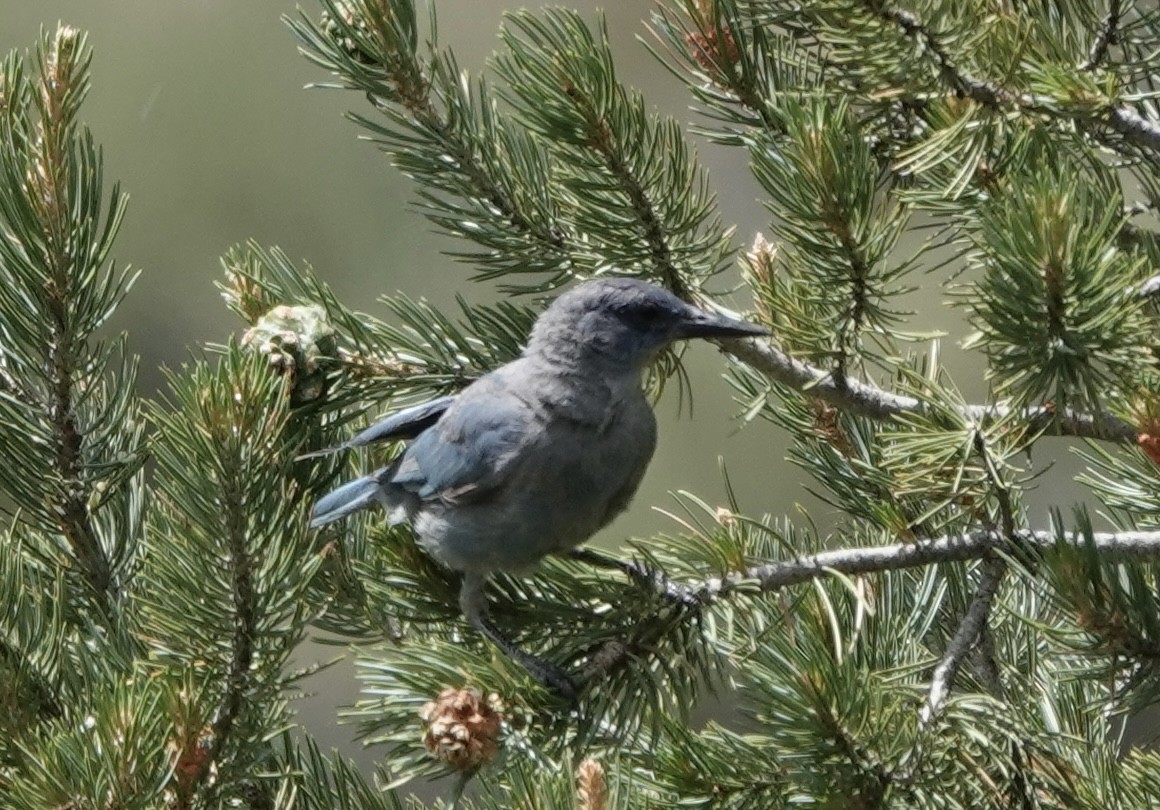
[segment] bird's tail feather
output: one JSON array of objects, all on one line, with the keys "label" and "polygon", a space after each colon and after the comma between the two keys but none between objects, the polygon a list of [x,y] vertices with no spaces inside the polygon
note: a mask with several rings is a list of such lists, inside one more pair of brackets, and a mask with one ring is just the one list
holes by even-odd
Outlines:
[{"label": "bird's tail feather", "polygon": [[405,494],[396,490],[389,482],[394,469],[392,465],[339,487],[320,499],[315,505],[311,515],[310,528],[317,528],[339,520],[377,503],[383,506],[390,523],[398,523],[405,519]]}]

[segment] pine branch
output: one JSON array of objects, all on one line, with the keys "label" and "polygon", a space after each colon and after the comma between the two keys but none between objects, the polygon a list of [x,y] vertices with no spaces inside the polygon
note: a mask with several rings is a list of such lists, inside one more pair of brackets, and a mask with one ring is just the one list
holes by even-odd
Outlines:
[{"label": "pine branch", "polygon": [[1089,51],[1088,59],[1080,66],[1080,70],[1091,71],[1097,68],[1104,59],[1107,54],[1109,46],[1115,42],[1123,10],[1122,5],[1122,0],[1108,0],[1107,12],[1102,20],[1096,37]]},{"label": "pine branch", "polygon": [[732,250],[729,231],[722,226],[707,178],[676,121],[648,113],[643,98],[622,84],[616,74],[604,20],[594,30],[573,11],[550,9],[540,16],[524,12],[509,15],[501,35],[507,49],[494,64],[510,89],[504,93],[519,118],[548,144],[560,167],[559,181],[568,191],[574,234],[570,243],[590,272],[642,272],[682,295],[697,285],[697,280],[718,271]]},{"label": "pine branch", "polygon": [[[650,50],[666,69],[683,82],[703,107],[697,112],[716,123],[694,127],[713,142],[734,146],[749,144],[755,131],[771,136],[785,134],[787,121],[779,103],[783,93],[820,91],[820,76],[832,67],[822,55],[797,46],[797,40],[809,39],[807,34],[789,15],[768,26],[731,0],[683,0],[680,11],[658,4],[649,29],[659,46],[648,44]],[[849,78],[839,70],[832,74],[844,81]],[[850,84],[857,85],[857,77],[849,77]]]},{"label": "pine branch", "polygon": [[195,782],[200,782],[223,750],[243,705],[244,696],[250,685],[255,639],[258,634],[258,609],[252,571],[253,564],[247,548],[247,511],[239,496],[241,488],[230,487],[226,490],[224,508],[227,524],[227,544],[230,557],[229,569],[232,580],[232,597],[234,616],[234,628],[231,644],[232,651],[226,678],[226,688],[212,725],[212,739],[205,763]]},{"label": "pine branch", "polygon": [[111,566],[96,536],[88,513],[89,488],[82,482],[81,435],[74,406],[74,379],[78,332],[73,316],[71,295],[76,285],[72,240],[73,176],[76,169],[68,154],[77,110],[75,96],[84,97],[88,57],[78,55],[84,43],[75,31],[61,28],[43,59],[40,87],[41,120],[33,173],[29,180],[34,187],[30,200],[43,229],[43,248],[47,271],[45,307],[49,316],[49,383],[52,399],[47,403],[54,434],[56,470],[65,487],[55,507],[62,531],[83,566],[94,593],[103,599],[111,584]]},{"label": "pine branch", "polygon": [[[832,378],[839,391],[848,390],[850,360],[857,356],[857,345],[864,323],[868,302],[869,288],[868,279],[870,269],[860,247],[855,241],[846,227],[837,227],[836,235],[849,267],[850,297],[848,308],[839,327],[838,348]],[[829,209],[831,201],[827,200],[824,206]],[[831,216],[835,213],[827,210],[826,215]]]},{"label": "pine branch", "polygon": [[986,626],[992,604],[1008,568],[1006,560],[998,556],[987,556],[983,563],[981,577],[970,605],[948,644],[943,656],[933,673],[927,699],[920,713],[920,724],[925,727],[934,719],[950,692],[963,661],[976,645]]},{"label": "pine branch", "polygon": [[75,371],[73,364],[74,345],[72,331],[67,327],[69,302],[62,298],[54,297],[51,308],[54,317],[51,325],[52,341],[50,350],[52,395],[49,411],[55,434],[55,466],[65,486],[61,500],[55,507],[59,516],[60,528],[84,568],[91,588],[99,599],[106,599],[112,585],[112,573],[110,563],[94,531],[88,508],[91,491],[82,478],[81,447],[84,436],[78,428],[74,406],[73,376]]},{"label": "pine branch", "polygon": [[253,562],[247,546],[251,540],[247,532],[248,510],[242,498],[247,484],[236,477],[242,471],[227,456],[219,461],[221,475],[221,509],[225,548],[228,554],[226,569],[231,580],[231,593],[233,616],[233,630],[228,646],[230,652],[223,693],[212,721],[204,754],[196,759],[197,767],[181,782],[178,794],[178,807],[183,810],[193,807],[197,792],[219,760],[243,708],[245,695],[253,686],[252,666],[255,640],[259,635],[257,598],[253,578]]},{"label": "pine branch", "polygon": [[[841,385],[832,373],[799,360],[775,347],[770,341],[754,339],[737,340],[731,339],[716,342],[721,349],[771,380],[855,414],[878,420],[888,420],[905,414],[922,412],[927,406],[917,398],[895,393],[856,379],[848,379]],[[1022,408],[1022,417],[1031,431],[1053,429],[1060,435],[1134,444],[1139,436],[1136,428],[1109,412],[1094,414],[1071,409],[1057,410],[1048,406]],[[962,408],[963,418],[978,422],[1007,418],[1011,410],[1004,406],[967,405]]]},{"label": "pine branch", "polygon": [[670,290],[679,295],[687,295],[686,285],[682,273],[674,266],[665,228],[642,180],[634,171],[622,146],[614,136],[608,124],[584,98],[576,100],[589,123],[592,147],[603,157],[607,169],[629,200],[637,219],[637,224],[647,244],[655,272]]},{"label": "pine branch", "polygon": [[402,173],[421,183],[419,208],[438,226],[454,236],[476,242],[483,250],[457,255],[481,266],[478,277],[484,280],[512,273],[547,275],[543,282],[509,288],[522,291],[547,289],[565,282],[571,275],[574,259],[559,217],[552,163],[543,146],[501,112],[487,82],[467,80],[449,50],[439,48],[432,37],[426,54],[420,52],[417,14],[413,0],[392,0],[380,3],[363,0],[323,0],[325,11],[320,25],[304,17],[284,19],[302,43],[305,56],[342,79],[342,88],[364,91],[370,103],[386,120],[382,121],[351,115],[392,158]]},{"label": "pine branch", "polygon": [[[925,729],[940,711],[953,686],[959,670],[966,656],[977,647],[987,627],[991,607],[1009,567],[1007,560],[998,554],[990,554],[983,558],[980,577],[974,596],[933,673],[926,702],[920,712],[919,725]],[[1016,518],[1009,485],[1003,478],[982,433],[976,431],[974,444],[976,453],[983,463],[986,478],[998,505],[1002,534],[1008,543],[1017,543]]]},{"label": "pine branch", "polygon": [[837,573],[844,574],[862,574],[981,559],[997,551],[1017,552],[1030,550],[1048,552],[1060,544],[1079,548],[1090,544],[1101,557],[1108,560],[1160,560],[1160,531],[1071,533],[1043,530],[1017,532],[1014,544],[1009,542],[997,531],[985,529],[970,533],[878,547],[843,549],[822,552],[796,559],[762,564],[724,577],[708,579],[691,587],[701,600],[711,601],[738,591],[770,592]]},{"label": "pine branch", "polygon": [[88,92],[91,52],[82,33],[63,26],[44,34],[38,48],[36,75],[27,75],[23,60],[13,53],[0,67],[0,392],[0,449],[7,462],[0,472],[0,482],[23,521],[40,528],[55,557],[62,546],[71,552],[65,566],[81,578],[98,611],[108,614],[120,595],[120,577],[138,542],[129,507],[140,481],[133,482],[146,453],[134,389],[135,363],[120,340],[104,346],[97,339],[131,283],[131,275],[106,264],[125,210],[125,198],[115,186],[106,198],[99,150],[80,120],[80,108]]},{"label": "pine branch", "polygon": [[910,37],[921,41],[925,52],[933,54],[940,76],[959,94],[968,97],[988,107],[995,108],[999,106],[1003,95],[999,90],[969,76],[956,67],[947,49],[934,33],[916,15],[911,12],[890,6],[880,0],[861,0],[866,9],[880,18],[897,26]]},{"label": "pine branch", "polygon": [[315,612],[306,595],[323,559],[303,528],[294,453],[305,432],[291,405],[294,370],[274,363],[253,343],[245,350],[227,345],[215,367],[199,361],[179,376],[171,375],[171,397],[151,409],[156,431],[156,500],[149,527],[151,545],[140,572],[140,604],[152,661],[198,673],[200,694],[180,724],[176,788],[179,807],[193,807],[217,794],[241,788],[263,756],[263,740],[287,720],[281,698],[288,684],[284,664]]},{"label": "pine branch", "polygon": [[[927,710],[933,714],[946,697],[964,658],[983,632],[991,606],[1008,565],[1004,554],[1025,556],[1030,552],[1047,553],[1061,546],[1090,549],[1103,560],[1160,560],[1160,532],[1064,532],[1060,530],[1017,531],[1008,536],[1000,529],[984,529],[975,532],[878,547],[840,549],[754,566],[736,573],[697,582],[675,583],[654,575],[651,581],[667,599],[695,616],[708,605],[738,593],[766,593],[839,574],[858,575],[901,570],[929,565],[984,560],[983,574],[971,604],[949,645],[933,681]],[[638,637],[604,642],[590,656],[584,668],[583,681],[588,684],[607,677],[655,643],[655,628],[646,628]]]},{"label": "pine branch", "polygon": [[[879,18],[896,26],[905,34],[921,43],[923,51],[933,55],[940,77],[958,93],[993,111],[1003,112],[1011,108],[1056,117],[1061,115],[1070,118],[1078,126],[1083,129],[1092,117],[1087,108],[1070,108],[1053,98],[1027,93],[1015,93],[998,84],[979,79],[969,74],[953,61],[946,46],[933,31],[916,14],[890,6],[881,0],[862,0],[864,7]],[[1160,121],[1146,118],[1128,106],[1109,104],[1104,107],[1102,118],[1112,129],[1132,143],[1160,155]]]}]

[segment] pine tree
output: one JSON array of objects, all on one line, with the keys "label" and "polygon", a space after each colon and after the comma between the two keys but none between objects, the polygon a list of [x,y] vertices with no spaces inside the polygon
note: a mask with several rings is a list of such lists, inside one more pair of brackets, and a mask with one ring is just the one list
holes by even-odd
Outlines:
[{"label": "pine tree", "polygon": [[[313,271],[272,248],[243,244],[224,256],[222,292],[243,333],[169,373],[168,394],[149,401],[135,392],[136,358],[104,328],[135,276],[109,260],[126,201],[103,183],[100,151],[78,116],[90,83],[84,35],[62,26],[0,67],[0,478],[7,503],[0,576],[0,808],[402,808],[416,779],[450,775],[461,806],[600,809],[648,807],[1160,808],[1160,755],[1119,748],[1125,717],[1160,700],[1160,383],[1156,360],[1160,286],[1160,117],[1156,97],[1160,10],[1148,0],[662,0],[644,39],[695,100],[692,127],[655,113],[617,74],[604,24],[561,8],[510,13],[487,71],[466,73],[410,0],[325,0],[289,23],[308,58],[359,99],[354,119],[414,184],[417,209],[457,243],[473,278],[511,293],[507,301],[445,313],[420,300],[386,297],[384,319],[351,310]],[[722,272],[743,270],[742,300],[775,337],[718,344],[744,419],[767,419],[792,438],[792,456],[841,519],[823,530],[808,516],[749,515],[685,495],[679,531],[630,543],[622,553],[659,577],[613,578],[570,560],[549,560],[533,578],[500,578],[491,595],[497,621],[539,655],[566,664],[584,683],[575,704],[549,693],[467,628],[455,609],[456,580],[375,515],[312,534],[305,517],[320,492],[390,454],[301,457],[345,438],[367,416],[454,391],[517,354],[534,315],[562,284],[609,273],[645,277],[704,307],[729,307]],[[363,697],[347,714],[382,757],[378,774],[364,775],[293,728],[291,651],[315,630],[341,638],[358,661]],[[939,340],[916,334],[901,297],[921,283],[962,309],[974,329],[967,347],[985,362],[986,401],[968,402],[939,361]],[[745,250],[718,214],[712,181],[692,147],[693,135],[733,148],[763,188],[772,222]],[[1099,515],[1065,502],[1041,525],[1025,506],[1037,459],[1056,451],[1071,436]],[[712,690],[739,706],[741,720],[693,727],[688,710]],[[682,370],[679,353],[661,359],[647,380],[655,392]]]}]

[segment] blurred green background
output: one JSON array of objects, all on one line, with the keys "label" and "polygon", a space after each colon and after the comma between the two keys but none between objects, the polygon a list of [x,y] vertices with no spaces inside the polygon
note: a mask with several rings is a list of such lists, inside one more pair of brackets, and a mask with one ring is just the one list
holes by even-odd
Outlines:
[{"label": "blurred green background", "polygon": [[[178,366],[200,341],[219,341],[241,327],[222,304],[212,282],[221,276],[217,258],[231,245],[250,238],[284,248],[293,259],[309,261],[348,303],[382,314],[374,298],[398,290],[448,305],[457,292],[471,299],[491,298],[491,289],[467,281],[472,271],[440,254],[450,244],[408,207],[412,187],[342,114],[349,109],[370,112],[359,94],[303,89],[303,85],[328,78],[302,58],[280,16],[299,12],[286,0],[0,0],[0,48],[30,49],[41,29],[62,21],[87,31],[94,51],[93,88],[84,116],[105,153],[106,178],[121,180],[132,199],[115,257],[143,271],[115,324],[130,333],[132,349],[143,356],[143,389],[147,394],[161,385],[160,365]],[[634,506],[600,538],[604,543],[678,527],[653,507],[674,508],[670,492],[687,488],[715,505],[725,498],[718,458],[728,464],[745,512],[783,514],[805,500],[822,526],[830,512],[806,494],[800,472],[785,462],[785,438],[768,424],[738,425],[721,358],[702,345],[689,354],[696,408],[679,413],[675,387],[661,401],[660,449]],[[640,44],[652,0],[613,0],[606,10],[621,79],[639,88],[658,110],[689,121],[688,94]],[[745,247],[768,220],[743,152],[701,144],[700,155],[712,174],[724,218],[737,226],[737,244]],[[476,72],[496,46],[504,0],[439,0],[440,39],[454,48],[462,65]],[[335,726],[335,707],[353,700],[356,693],[351,668],[344,663],[310,682],[317,695],[299,705],[303,721],[326,745],[339,745],[366,764],[374,757],[349,745],[354,729]],[[951,330],[949,345],[966,333],[962,318],[942,305],[936,288],[909,301],[923,312],[912,328]],[[951,355],[947,362],[974,398],[983,393],[978,362]],[[1047,502],[1060,501],[1071,472],[1056,467],[1046,479]],[[333,656],[335,649],[311,647],[302,658]],[[320,9],[307,3],[303,12],[316,19]],[[595,2],[571,3],[592,13]]]}]

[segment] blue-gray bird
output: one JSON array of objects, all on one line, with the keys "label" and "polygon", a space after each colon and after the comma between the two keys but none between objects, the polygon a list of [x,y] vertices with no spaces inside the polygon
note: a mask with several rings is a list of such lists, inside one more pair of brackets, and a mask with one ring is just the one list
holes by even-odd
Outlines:
[{"label": "blue-gray bird", "polygon": [[536,321],[522,356],[478,379],[458,394],[394,413],[344,444],[343,449],[385,440],[412,440],[391,464],[328,494],[315,505],[311,526],[322,526],[377,503],[392,524],[409,521],[420,544],[437,561],[463,575],[459,604],[470,624],[547,685],[564,694],[574,694],[574,685],[564,673],[519,648],[489,621],[484,587],[494,572],[525,572],[548,554],[570,553],[625,509],[637,489],[655,449],[655,417],[642,388],[642,372],[671,342],[691,338],[741,337],[768,334],[762,327],[696,309],[660,287],[631,278],[590,280],[557,297]]}]

